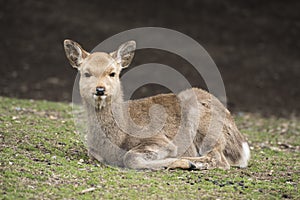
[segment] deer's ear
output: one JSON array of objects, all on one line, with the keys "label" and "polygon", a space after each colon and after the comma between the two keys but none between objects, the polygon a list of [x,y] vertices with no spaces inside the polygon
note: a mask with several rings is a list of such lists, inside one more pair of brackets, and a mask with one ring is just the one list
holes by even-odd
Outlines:
[{"label": "deer's ear", "polygon": [[132,60],[134,56],[134,52],[136,48],[136,42],[134,41],[129,41],[125,43],[121,44],[117,50],[109,54],[120,64],[121,64],[122,68],[124,68],[128,67]]},{"label": "deer's ear", "polygon": [[75,68],[79,68],[83,61],[89,54],[89,53],[84,50],[79,44],[71,40],[67,40],[69,39],[65,40],[64,41],[64,47],[66,55],[71,65]]}]

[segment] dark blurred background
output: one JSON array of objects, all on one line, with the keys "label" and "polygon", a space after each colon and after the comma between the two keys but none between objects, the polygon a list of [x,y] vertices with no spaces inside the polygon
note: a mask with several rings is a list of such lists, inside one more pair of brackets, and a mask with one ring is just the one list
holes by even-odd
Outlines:
[{"label": "dark blurred background", "polygon": [[[65,38],[70,38],[82,44],[89,51],[106,38],[125,30],[139,27],[152,26],[164,27],[176,30],[186,34],[196,40],[206,49],[218,66],[225,84],[229,108],[235,112],[258,112],[265,115],[287,116],[300,114],[300,93],[299,89],[300,77],[300,0],[294,0],[285,1],[279,0],[224,1],[208,0],[185,0],[155,1],[129,0],[125,1],[101,0],[58,0],[54,1],[42,0],[0,0],[1,45],[0,74],[0,95],[21,98],[44,99],[58,101],[71,101],[73,83],[77,72],[68,63],[63,51],[62,42]],[[138,51],[134,61],[134,65],[150,62],[158,62],[179,68],[179,65],[186,65],[185,61],[173,55],[158,51]],[[135,97],[141,97],[162,92],[164,88],[154,85],[149,85],[135,92]],[[194,76],[193,70],[185,70],[184,74],[194,86],[206,87]]]}]

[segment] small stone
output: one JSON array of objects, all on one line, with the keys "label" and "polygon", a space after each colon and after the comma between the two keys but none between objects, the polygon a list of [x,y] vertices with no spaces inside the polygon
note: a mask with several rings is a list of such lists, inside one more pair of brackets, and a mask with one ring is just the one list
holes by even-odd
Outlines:
[{"label": "small stone", "polygon": [[227,184],[231,185],[235,184],[231,181],[228,181]]},{"label": "small stone", "polygon": [[244,186],[244,183],[243,182],[239,182],[238,185],[240,186]]},{"label": "small stone", "polygon": [[85,161],[82,159],[80,159],[78,163],[79,164],[81,164]]},{"label": "small stone", "polygon": [[272,176],[273,172],[273,170],[269,170],[271,171],[267,174],[270,176]]},{"label": "small stone", "polygon": [[293,198],[291,196],[287,194],[283,194],[282,197],[285,198]]},{"label": "small stone", "polygon": [[49,118],[53,120],[57,119],[57,117],[52,115],[50,115]]}]

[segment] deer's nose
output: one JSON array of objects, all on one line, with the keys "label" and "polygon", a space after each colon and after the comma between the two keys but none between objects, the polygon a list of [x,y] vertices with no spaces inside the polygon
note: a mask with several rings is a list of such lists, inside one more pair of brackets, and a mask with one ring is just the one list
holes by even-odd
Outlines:
[{"label": "deer's nose", "polygon": [[96,87],[96,91],[95,95],[100,96],[104,95],[105,89],[104,87]]}]

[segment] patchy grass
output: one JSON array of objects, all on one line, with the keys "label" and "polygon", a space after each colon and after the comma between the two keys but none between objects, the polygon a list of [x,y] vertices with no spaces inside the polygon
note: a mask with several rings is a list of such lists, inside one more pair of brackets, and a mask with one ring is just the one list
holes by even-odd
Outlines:
[{"label": "patchy grass", "polygon": [[0,97],[0,165],[0,191],[2,199],[100,199],[114,198],[121,199],[194,199],[198,198],[209,199],[214,198],[225,199],[232,198],[236,199],[287,198],[300,199],[299,191],[300,155],[300,121],[296,118],[287,119],[265,118],[251,114],[240,113],[237,117],[237,123],[243,133],[248,136],[251,145],[252,155],[250,166],[246,169],[233,168],[228,171],[219,170],[189,171],[176,170],[172,171],[138,171],[115,168],[101,165],[94,161],[89,161],[86,149],[79,135],[76,134],[71,113],[71,108],[68,104],[39,101],[20,100]]}]

